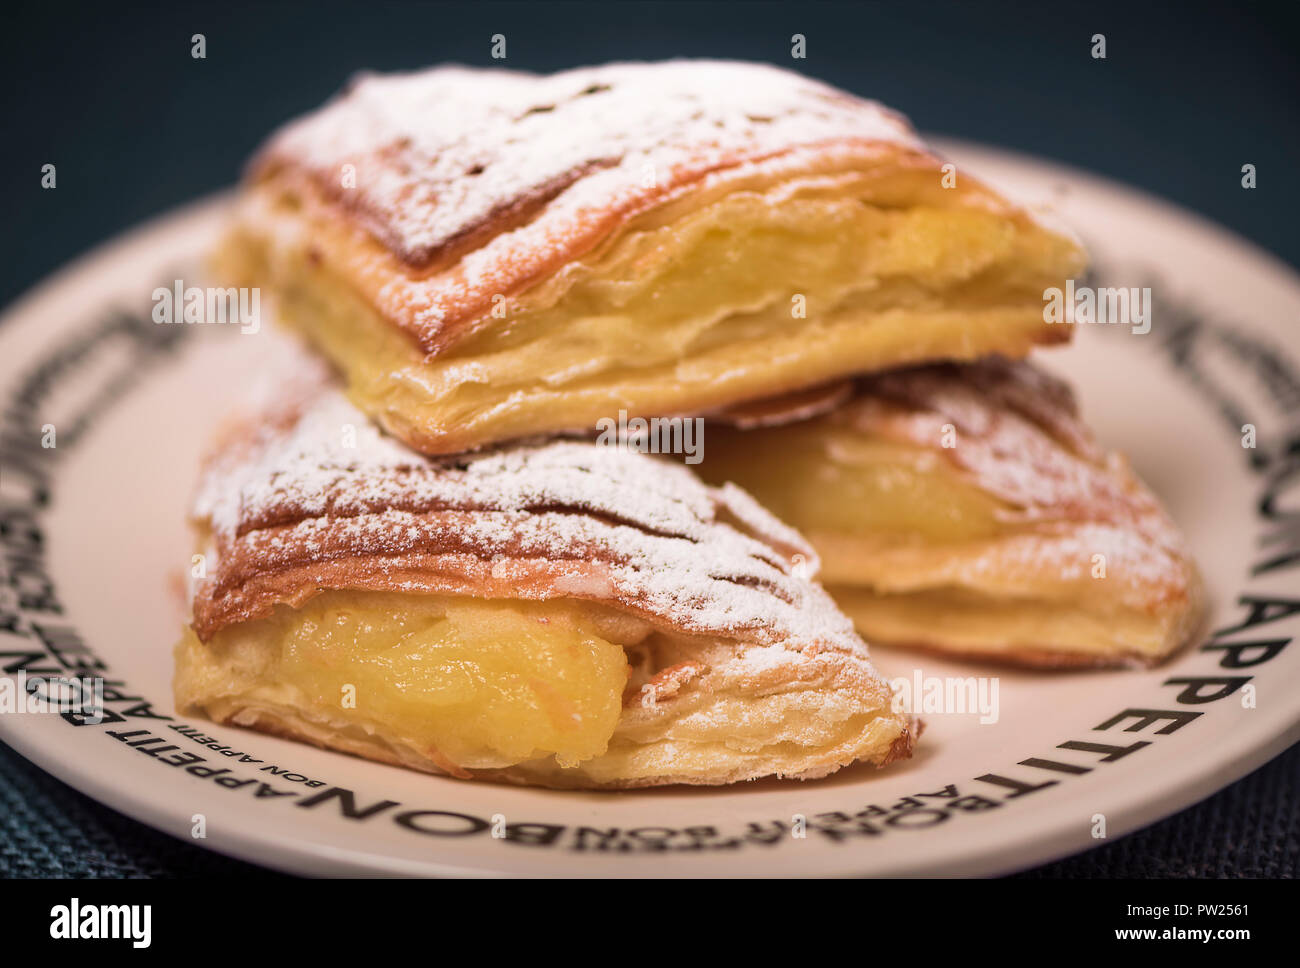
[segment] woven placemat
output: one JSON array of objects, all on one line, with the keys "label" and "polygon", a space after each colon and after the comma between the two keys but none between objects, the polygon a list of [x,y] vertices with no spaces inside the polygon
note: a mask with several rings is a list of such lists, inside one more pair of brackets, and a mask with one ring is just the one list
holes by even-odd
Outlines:
[{"label": "woven placemat", "polygon": [[[1149,828],[1074,857],[1025,872],[1021,877],[1110,878],[1215,877],[1295,877],[1300,870],[1300,743],[1255,772],[1199,804]],[[94,801],[47,774],[0,743],[0,878],[60,877],[119,878],[230,876],[277,877],[277,873],[226,857],[160,833]]]}]

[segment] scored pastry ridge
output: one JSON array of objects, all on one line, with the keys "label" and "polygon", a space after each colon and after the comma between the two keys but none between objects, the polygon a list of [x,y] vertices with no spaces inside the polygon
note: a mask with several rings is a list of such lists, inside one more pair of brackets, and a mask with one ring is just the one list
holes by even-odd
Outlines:
[{"label": "scored pastry ridge", "polygon": [[[352,405],[323,387],[299,387],[301,412],[285,432],[283,418],[271,417],[269,433],[253,427],[251,446],[237,448],[235,459],[217,460],[202,477],[195,514],[210,523],[216,557],[195,598],[196,629],[204,639],[228,622],[262,616],[293,579],[305,576],[391,588],[394,574],[423,574],[431,562],[445,560],[464,575],[459,584],[540,594],[556,584],[575,597],[611,598],[665,622],[708,634],[741,628],[768,640],[854,648],[851,627],[794,569],[816,570],[817,555],[798,534],[767,514],[738,487],[704,488],[683,468],[609,447],[562,439],[436,461],[426,460],[376,431]],[[459,580],[436,569],[430,577],[405,579],[409,588]],[[355,431],[355,446],[339,442],[345,426]]]},{"label": "scored pastry ridge", "polygon": [[[292,168],[307,176],[322,195],[359,212],[367,227],[413,268],[426,269],[493,224],[519,226],[541,215],[522,251],[541,239],[581,247],[584,234],[598,230],[597,217],[622,217],[660,201],[684,185],[720,171],[771,159],[793,150],[839,143],[880,142],[923,149],[902,115],[823,84],[763,65],[704,61],[672,61],[653,64],[611,64],[541,76],[519,71],[448,66],[404,74],[361,74],[325,109],[286,126],[256,155],[251,168],[258,178]],[[338,176],[344,163],[359,167],[356,187],[345,187]],[[543,206],[563,195],[563,203],[542,213]]]}]

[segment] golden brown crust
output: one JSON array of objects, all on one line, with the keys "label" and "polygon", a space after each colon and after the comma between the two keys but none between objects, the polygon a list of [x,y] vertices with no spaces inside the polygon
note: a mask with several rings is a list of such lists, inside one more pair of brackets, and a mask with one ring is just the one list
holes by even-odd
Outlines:
[{"label": "golden brown crust", "polygon": [[894,741],[885,757],[876,766],[883,767],[900,760],[907,759],[911,757],[917,741],[923,732],[924,724],[918,717],[912,717],[909,723],[909,727]]}]

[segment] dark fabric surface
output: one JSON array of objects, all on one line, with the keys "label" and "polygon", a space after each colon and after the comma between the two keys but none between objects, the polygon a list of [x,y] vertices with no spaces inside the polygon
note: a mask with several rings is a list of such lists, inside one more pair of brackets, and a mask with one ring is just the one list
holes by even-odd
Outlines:
[{"label": "dark fabric surface", "polygon": [[106,807],[39,769],[6,745],[0,743],[0,878],[125,878],[225,876],[276,876],[269,872],[173,838]]},{"label": "dark fabric surface", "polygon": [[[1295,877],[1300,869],[1300,745],[1296,745],[1257,771],[1201,803],[1151,827],[1080,855],[1020,874],[1033,878]],[[276,877],[273,872],[220,855],[160,833],[99,804],[38,769],[9,748],[0,744],[0,877],[175,878],[219,876]]]}]

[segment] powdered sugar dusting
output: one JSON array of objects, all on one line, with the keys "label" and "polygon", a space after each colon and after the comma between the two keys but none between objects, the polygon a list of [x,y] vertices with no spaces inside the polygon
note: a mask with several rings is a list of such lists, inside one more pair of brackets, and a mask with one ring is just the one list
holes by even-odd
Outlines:
[{"label": "powdered sugar dusting", "polygon": [[[796,148],[852,139],[916,145],[915,135],[901,118],[881,107],[802,76],[767,65],[716,61],[674,61],[652,64],[622,63],[546,75],[448,66],[414,73],[359,76],[341,97],[278,133],[262,154],[262,165],[295,165],[310,171],[326,193],[363,211],[371,229],[411,262],[426,263],[443,247],[509,210],[552,198],[571,213],[617,209],[631,197],[672,181],[681,170],[703,171],[772,156]],[[511,261],[499,250],[476,254],[465,266],[470,279]],[[356,187],[340,191],[342,165],[355,165]],[[535,249],[538,239],[521,237],[519,243]]]},{"label": "powdered sugar dusting", "polygon": [[[827,647],[866,655],[852,625],[809,577],[814,554],[804,541],[736,488],[709,489],[682,465],[579,440],[531,443],[448,459],[433,459],[417,454],[374,429],[335,389],[309,380],[285,397],[294,402],[260,416],[212,456],[201,482],[194,515],[212,528],[217,558],[195,593],[196,626],[205,637],[228,622],[260,613],[303,592],[300,585],[425,590],[434,587],[473,587],[524,597],[575,597],[618,603],[683,630],[794,648]],[[276,586],[276,575],[286,576],[291,587]]]}]

